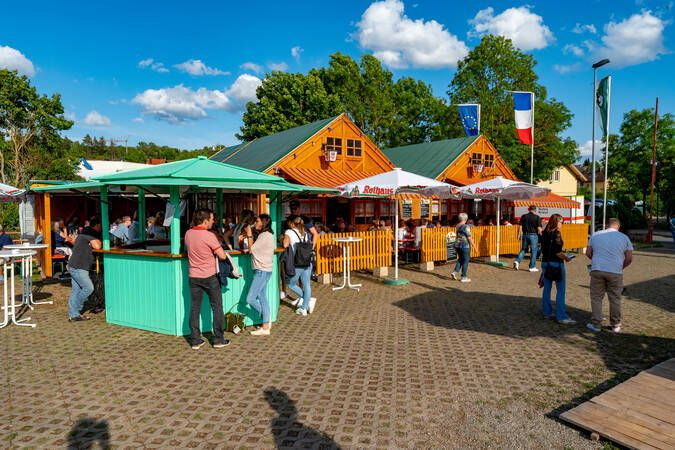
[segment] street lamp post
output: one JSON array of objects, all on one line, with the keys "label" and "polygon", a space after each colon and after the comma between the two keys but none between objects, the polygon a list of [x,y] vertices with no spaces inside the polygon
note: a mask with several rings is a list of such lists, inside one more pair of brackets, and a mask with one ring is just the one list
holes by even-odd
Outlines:
[{"label": "street lamp post", "polygon": [[596,114],[595,115],[596,107],[596,94],[597,72],[597,68],[598,68],[609,63],[610,59],[604,59],[592,65],[594,71],[593,92],[593,111],[592,118],[593,116],[592,139],[592,178],[591,189],[592,193],[591,206],[591,234],[593,234],[595,230],[595,211],[596,189],[596,169],[595,146]]}]

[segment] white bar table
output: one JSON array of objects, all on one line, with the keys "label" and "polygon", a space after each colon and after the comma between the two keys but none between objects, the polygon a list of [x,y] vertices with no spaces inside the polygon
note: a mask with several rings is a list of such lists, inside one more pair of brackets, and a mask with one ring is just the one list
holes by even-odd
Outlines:
[{"label": "white bar table", "polygon": [[[30,258],[37,253],[35,250],[25,250],[14,249],[10,250],[0,250],[0,258],[4,258],[4,266],[3,270],[4,280],[4,308],[4,321],[0,324],[0,328],[7,326],[10,322],[18,326],[36,327],[36,324],[26,323],[21,323],[30,320],[30,317],[21,319],[17,319],[16,314],[16,307],[24,305],[22,303],[18,305],[15,302],[15,276],[14,263],[19,257],[22,261],[22,268],[26,265],[26,258]],[[11,286],[10,292],[11,298],[8,294],[8,281]],[[25,293],[25,279],[22,283]]]},{"label": "white bar table", "polygon": [[337,290],[342,289],[346,286],[352,289],[359,291],[359,287],[363,284],[352,284],[350,274],[350,263],[351,243],[359,242],[363,240],[362,238],[350,237],[345,237],[341,238],[340,237],[336,238],[332,238],[331,240],[343,244],[343,285],[333,288],[333,290]]},{"label": "white bar table", "polygon": [[[53,301],[35,302],[33,298],[33,288],[32,269],[33,257],[31,255],[25,258],[22,258],[22,277],[23,281],[22,304],[26,305],[31,309],[33,309],[33,305],[42,304],[53,304]],[[26,243],[22,244],[4,245],[4,249],[16,250],[29,250],[40,251],[48,248],[49,244],[31,244]]]}]

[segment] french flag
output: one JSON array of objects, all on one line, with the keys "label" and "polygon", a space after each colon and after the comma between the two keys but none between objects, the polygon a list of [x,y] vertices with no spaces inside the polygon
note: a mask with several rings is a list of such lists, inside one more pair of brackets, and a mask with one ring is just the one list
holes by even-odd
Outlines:
[{"label": "french flag", "polygon": [[518,138],[522,144],[532,145],[533,141],[533,107],[532,103],[533,97],[533,93],[529,92],[514,92],[515,118]]}]

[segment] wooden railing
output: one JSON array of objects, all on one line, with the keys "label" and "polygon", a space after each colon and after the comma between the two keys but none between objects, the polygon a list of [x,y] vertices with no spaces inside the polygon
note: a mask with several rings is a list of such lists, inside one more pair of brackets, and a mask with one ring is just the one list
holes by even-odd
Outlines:
[{"label": "wooden railing", "polygon": [[351,248],[350,265],[351,270],[371,269],[377,267],[386,267],[392,265],[392,235],[391,230],[382,231],[321,234],[317,242],[316,253],[317,264],[316,271],[319,274],[337,273],[343,271],[343,244],[332,241],[333,238],[354,237],[362,238],[362,241],[349,244]]},{"label": "wooden railing", "polygon": [[[457,233],[454,227],[445,228],[430,228],[422,230],[421,257],[421,262],[436,261],[444,261],[446,257],[446,237],[449,232]],[[471,249],[471,257],[484,257],[496,254],[497,226],[478,226],[471,228],[472,237],[478,251]],[[563,224],[561,231],[565,250],[586,247],[588,238],[588,224]],[[516,254],[520,251],[521,243],[517,238],[519,226],[500,226],[500,255]]]}]

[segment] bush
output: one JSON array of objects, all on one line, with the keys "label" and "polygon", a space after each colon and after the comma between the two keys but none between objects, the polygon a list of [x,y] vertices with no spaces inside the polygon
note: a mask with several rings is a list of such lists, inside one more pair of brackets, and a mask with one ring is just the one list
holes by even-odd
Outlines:
[{"label": "bush", "polygon": [[19,211],[19,207],[18,203],[0,203],[0,223],[5,231],[20,231]]}]

